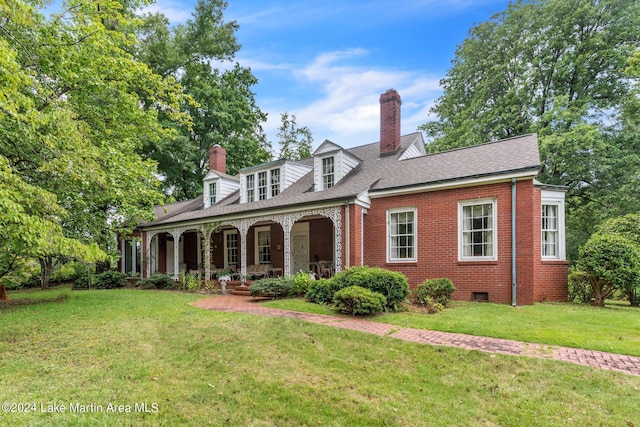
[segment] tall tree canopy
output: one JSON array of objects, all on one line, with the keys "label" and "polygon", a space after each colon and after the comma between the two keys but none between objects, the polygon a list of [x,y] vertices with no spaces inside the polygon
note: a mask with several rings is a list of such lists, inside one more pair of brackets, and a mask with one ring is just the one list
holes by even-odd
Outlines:
[{"label": "tall tree canopy", "polygon": [[547,183],[568,186],[568,250],[571,257],[575,257],[578,245],[586,240],[596,224],[609,217],[640,210],[638,192],[640,140],[638,132],[636,87],[638,76],[628,62],[640,45],[640,2],[612,0],[541,0],[513,2],[505,11],[472,28],[463,43],[457,48],[453,64],[441,82],[445,92],[432,109],[437,119],[421,126],[430,140],[427,149],[431,152],[471,145],[533,132],[538,134],[541,142],[542,180]]},{"label": "tall tree canopy", "polygon": [[230,69],[220,70],[211,65],[231,61],[240,47],[235,37],[236,22],[225,22],[222,15],[227,3],[220,0],[198,0],[192,19],[183,25],[171,26],[167,18],[160,14],[151,14],[144,17],[145,25],[139,32],[140,43],[137,48],[137,56],[159,74],[176,77],[183,89],[195,102],[184,103],[181,108],[190,114],[194,123],[192,127],[177,127],[178,133],[173,137],[164,139],[158,144],[147,144],[142,151],[146,157],[157,160],[163,181],[163,191],[179,200],[193,198],[202,194],[202,180],[207,171],[209,148],[217,143],[227,150],[227,172],[234,175],[240,168],[270,160],[270,148],[261,126],[267,117],[256,105],[251,87],[258,82],[249,70],[237,64]]},{"label": "tall tree canopy", "polygon": [[302,127],[298,127],[296,121],[296,115],[286,112],[281,115],[281,125],[277,134],[279,139],[280,151],[278,159],[300,160],[299,159],[311,157],[311,150],[313,142],[312,132],[306,126]]},{"label": "tall tree canopy", "polygon": [[[10,265],[12,257],[39,257],[42,266],[43,287],[57,258],[71,256],[96,259],[96,252],[88,249],[96,242],[105,252],[112,248],[114,232],[126,231],[132,224],[123,220],[152,219],[154,204],[161,202],[155,162],[143,159],[138,153],[144,144],[152,144],[170,136],[174,131],[159,122],[159,113],[174,123],[189,124],[188,115],[179,110],[186,101],[175,79],[159,76],[132,55],[136,42],[134,31],[139,22],[119,1],[68,0],[60,13],[47,16],[40,11],[40,1],[0,0],[0,111],[0,159],[2,194],[6,207],[0,213],[3,232],[0,236],[0,265]],[[143,4],[131,0],[125,4],[131,11]],[[6,224],[19,224],[5,229]],[[39,207],[34,197],[42,201]]]}]

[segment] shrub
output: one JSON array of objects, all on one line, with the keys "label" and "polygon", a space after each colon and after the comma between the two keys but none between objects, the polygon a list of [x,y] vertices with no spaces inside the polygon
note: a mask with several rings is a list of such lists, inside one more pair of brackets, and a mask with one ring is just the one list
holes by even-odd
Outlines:
[{"label": "shrub", "polygon": [[156,273],[142,280],[139,282],[139,286],[144,289],[171,289],[176,287],[176,282],[174,281],[172,276],[166,274],[160,273]]},{"label": "shrub", "polygon": [[73,281],[82,275],[86,274],[87,268],[83,263],[79,262],[70,262],[64,264],[54,271],[51,276],[50,281],[51,283]]},{"label": "shrub", "polygon": [[593,305],[603,306],[606,298],[610,296],[617,290],[621,291],[632,304],[637,304],[637,288],[640,281],[640,247],[627,238],[614,234],[601,235],[595,234],[580,248],[578,268],[587,273],[594,292]]},{"label": "shrub", "polygon": [[394,311],[399,310],[409,294],[409,286],[406,277],[401,273],[387,270],[380,268],[363,266],[361,267],[353,267],[335,275],[332,279],[335,282],[334,286],[336,291],[349,286],[359,286],[381,294],[386,297],[386,309]]},{"label": "shrub", "polygon": [[291,296],[305,296],[309,289],[313,281],[314,281],[309,273],[301,271],[291,278],[293,285]]},{"label": "shrub", "polygon": [[305,297],[309,301],[318,304],[332,304],[335,293],[342,288],[337,287],[337,282],[332,279],[319,279],[311,283]]},{"label": "shrub", "polygon": [[437,278],[433,279],[427,279],[416,287],[416,288],[413,292],[413,297],[415,301],[423,305],[423,306],[437,304],[444,308],[448,303],[452,294],[456,289],[451,280],[447,278]]},{"label": "shrub", "polygon": [[580,271],[571,271],[568,278],[568,301],[577,304],[583,304],[590,303],[594,297],[594,291],[589,280],[589,276],[586,272]]},{"label": "shrub", "polygon": [[387,305],[387,301],[384,295],[359,286],[349,286],[336,292],[333,301],[335,308],[341,312],[353,315],[367,315],[379,313],[384,310]]},{"label": "shrub", "polygon": [[292,279],[282,278],[264,278],[256,281],[250,286],[249,291],[252,296],[269,296],[275,298],[288,296],[292,294],[294,289],[294,285]]},{"label": "shrub", "polygon": [[93,287],[97,289],[112,289],[121,288],[126,285],[126,274],[116,271],[106,271],[102,273],[95,275],[93,282]]}]

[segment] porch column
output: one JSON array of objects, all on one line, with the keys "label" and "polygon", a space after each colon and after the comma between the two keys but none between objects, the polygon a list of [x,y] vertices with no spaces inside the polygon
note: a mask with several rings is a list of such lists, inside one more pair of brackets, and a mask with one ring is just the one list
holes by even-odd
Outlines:
[{"label": "porch column", "polygon": [[174,280],[178,280],[180,273],[179,250],[179,242],[180,238],[184,231],[184,229],[178,228],[170,231],[170,233],[173,237],[174,241]]},{"label": "porch column", "polygon": [[[152,265],[155,256],[157,259],[157,251],[152,250],[153,248],[153,238],[161,231],[144,231],[144,237],[142,241],[145,247],[146,253],[146,262],[145,260],[146,268],[146,277],[149,277],[154,273],[158,271],[152,271]],[[143,261],[145,258],[143,255]]]},{"label": "porch column", "polygon": [[205,240],[204,247],[204,261],[205,281],[211,280],[211,249],[210,240],[212,231],[205,226],[201,226],[201,231],[203,235]]}]

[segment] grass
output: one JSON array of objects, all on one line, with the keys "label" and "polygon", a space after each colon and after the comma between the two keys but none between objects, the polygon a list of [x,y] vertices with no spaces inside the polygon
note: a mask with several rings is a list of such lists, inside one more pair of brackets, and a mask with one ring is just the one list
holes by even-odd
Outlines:
[{"label": "grass", "polygon": [[[543,303],[526,306],[512,307],[505,304],[477,303],[453,301],[444,311],[434,315],[426,315],[411,309],[405,312],[383,314],[370,319],[380,322],[406,327],[452,332],[579,348],[640,356],[640,309],[623,305],[611,304],[604,308],[573,304]],[[325,314],[333,313],[329,308],[300,300],[277,300],[264,303],[270,307],[315,312],[326,310]]]},{"label": "grass", "polygon": [[[557,362],[419,345],[290,319],[207,311],[191,307],[198,295],[169,292],[125,290],[105,291],[64,291],[69,296],[61,302],[0,308],[0,393],[2,402],[35,402],[37,411],[29,413],[0,413],[0,425],[56,426],[175,425],[311,426],[500,425],[520,426],[537,425],[640,425],[640,377]],[[103,412],[69,412],[72,405],[101,405]],[[55,403],[66,408],[66,412],[41,412]],[[135,403],[146,403],[149,412],[135,412]],[[121,407],[124,412],[107,412],[110,403]]]}]

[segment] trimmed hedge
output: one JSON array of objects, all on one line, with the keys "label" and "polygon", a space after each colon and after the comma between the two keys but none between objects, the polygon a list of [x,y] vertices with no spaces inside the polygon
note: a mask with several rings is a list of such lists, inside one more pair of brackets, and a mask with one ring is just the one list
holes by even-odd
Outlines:
[{"label": "trimmed hedge", "polygon": [[452,294],[456,289],[451,280],[447,278],[436,278],[432,279],[427,279],[416,287],[416,288],[413,292],[413,296],[416,301],[423,305],[429,305],[438,304],[444,307],[448,304]]},{"label": "trimmed hedge", "polygon": [[326,304],[328,305],[333,303],[333,299],[336,292],[342,288],[336,288],[336,282],[331,279],[320,279],[311,283],[309,289],[305,295],[305,297],[308,301],[313,302],[317,304]]},{"label": "trimmed hedge", "polygon": [[341,312],[353,315],[368,315],[382,312],[387,304],[387,300],[382,294],[357,286],[349,286],[336,292],[333,300],[335,308]]},{"label": "trimmed hedge", "polygon": [[312,283],[306,295],[306,299],[312,302],[323,304],[333,304],[335,293],[342,289],[352,286],[358,286],[383,295],[386,299],[385,310],[395,311],[400,309],[400,304],[405,301],[409,293],[409,286],[406,277],[401,273],[389,271],[381,268],[363,266],[361,267],[353,267],[337,274],[332,279],[324,279],[318,280]]},{"label": "trimmed hedge", "polygon": [[143,289],[174,289],[179,287],[179,283],[174,280],[172,276],[166,274],[160,273],[155,273],[153,275],[143,279],[138,283],[138,286]]},{"label": "trimmed hedge", "polygon": [[256,281],[250,286],[249,291],[252,296],[267,296],[275,298],[288,296],[294,294],[294,283],[291,279],[283,278],[264,278]]}]

